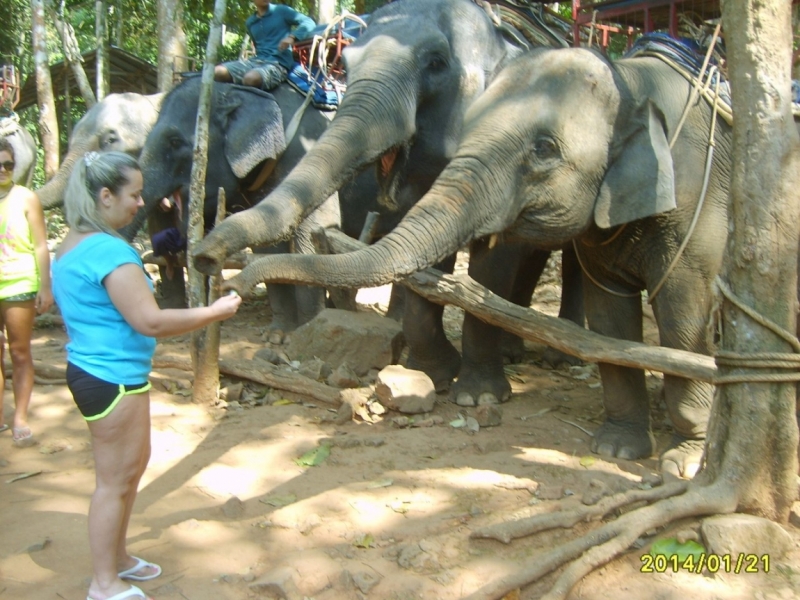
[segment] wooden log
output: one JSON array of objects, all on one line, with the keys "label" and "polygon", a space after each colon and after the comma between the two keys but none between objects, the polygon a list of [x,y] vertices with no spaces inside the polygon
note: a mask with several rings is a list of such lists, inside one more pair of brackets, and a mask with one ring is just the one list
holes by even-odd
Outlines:
[{"label": "wooden log", "polygon": [[[282,370],[264,361],[248,361],[229,359],[220,359],[219,364],[219,372],[227,375],[245,379],[274,388],[310,397],[318,401],[338,407],[342,403],[340,391],[297,373]],[[191,361],[179,356],[158,353],[153,360],[153,369],[160,369],[171,368],[187,371],[193,371]]]},{"label": "wooden log", "polygon": [[[455,305],[473,314],[486,322],[514,333],[527,340],[542,343],[589,362],[601,362],[662,372],[668,374],[712,383],[717,372],[713,357],[670,348],[610,338],[586,330],[567,320],[551,317],[533,309],[515,305],[494,294],[466,275],[448,275],[434,269],[425,269],[398,282],[435,303]],[[337,253],[350,252],[364,247],[364,245],[334,229],[325,229],[332,250]]]}]

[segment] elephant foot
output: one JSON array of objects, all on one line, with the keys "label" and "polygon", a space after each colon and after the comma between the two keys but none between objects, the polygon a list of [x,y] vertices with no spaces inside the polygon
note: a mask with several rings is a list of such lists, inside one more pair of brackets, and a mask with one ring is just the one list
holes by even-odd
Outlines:
[{"label": "elephant foot", "polygon": [[606,457],[633,460],[653,456],[656,447],[655,438],[646,423],[628,423],[617,421],[606,420],[594,434],[592,441],[591,450],[600,455]]},{"label": "elephant foot", "polygon": [[518,336],[505,331],[501,337],[500,346],[500,351],[505,361],[509,363],[514,364],[522,362],[524,358],[525,352],[524,340]]},{"label": "elephant foot", "polygon": [[687,439],[681,437],[675,436],[669,449],[662,454],[660,461],[660,469],[665,478],[671,477],[678,479],[692,479],[700,469],[702,462],[705,445],[705,440]]},{"label": "elephant foot", "polygon": [[568,367],[573,366],[577,366],[583,364],[583,360],[565,353],[549,346],[542,355],[542,364],[544,368],[556,369],[562,366]]},{"label": "elephant foot", "polygon": [[448,391],[461,366],[461,357],[456,349],[450,346],[448,351],[442,353],[442,357],[435,361],[427,360],[422,360],[414,356],[413,350],[410,354],[406,362],[406,368],[424,372],[430,377],[434,384],[436,393],[440,393]]},{"label": "elephant foot", "polygon": [[297,327],[296,325],[290,324],[280,321],[273,320],[266,332],[266,341],[275,345],[288,344],[291,332],[293,332]]},{"label": "elephant foot", "polygon": [[507,402],[511,395],[511,387],[502,370],[498,374],[494,368],[490,371],[486,369],[470,369],[466,374],[462,368],[462,372],[450,389],[450,400],[460,406],[471,407],[488,404],[497,404]]}]

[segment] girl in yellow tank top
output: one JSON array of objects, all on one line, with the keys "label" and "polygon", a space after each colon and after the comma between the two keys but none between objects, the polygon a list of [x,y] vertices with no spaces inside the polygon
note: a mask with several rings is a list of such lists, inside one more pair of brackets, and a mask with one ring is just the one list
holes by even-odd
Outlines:
[{"label": "girl in yellow tank top", "polygon": [[[33,385],[33,364],[31,352],[31,339],[35,314],[47,311],[53,303],[50,281],[50,265],[43,211],[37,196],[30,190],[13,182],[14,161],[13,148],[6,138],[0,137],[0,364],[2,362],[7,336],[12,365],[15,407],[12,435],[16,446],[28,446],[35,443],[28,421],[28,411]],[[0,408],[0,432],[9,429]],[[0,369],[0,390],[4,389],[4,376]]]}]

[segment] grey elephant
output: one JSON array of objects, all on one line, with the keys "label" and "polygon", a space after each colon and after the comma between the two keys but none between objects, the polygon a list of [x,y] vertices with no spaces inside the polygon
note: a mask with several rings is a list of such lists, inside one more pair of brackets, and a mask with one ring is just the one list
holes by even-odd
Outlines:
[{"label": "grey elephant", "polygon": [[36,143],[32,135],[20,124],[16,115],[12,113],[12,116],[0,117],[0,137],[5,137],[9,142],[14,150],[15,166],[13,176],[13,182],[30,188],[32,182],[37,158]]},{"label": "grey elephant", "polygon": [[[732,129],[705,100],[691,104],[683,127],[678,126],[692,88],[682,74],[654,56],[611,61],[586,49],[536,50],[511,63],[468,111],[459,150],[428,193],[389,236],[364,251],[333,257],[275,257],[256,262],[227,284],[243,292],[258,281],[295,281],[342,285],[371,285],[393,280],[433,264],[463,244],[497,234],[555,247],[569,240],[575,244],[584,270],[587,318],[591,329],[609,337],[642,341],[642,291],[649,293],[663,346],[709,354],[706,325],[712,301],[712,281],[720,269],[727,236],[731,166]],[[592,450],[604,456],[632,459],[650,456],[656,450],[643,371],[601,363],[606,419],[593,436]],[[660,459],[663,471],[691,477],[700,464],[712,394],[712,385],[665,375],[663,391],[676,439]],[[715,148],[714,161],[706,162],[712,140]]]},{"label": "grey elephant", "polygon": [[75,126],[70,137],[68,150],[55,176],[43,186],[36,191],[44,208],[52,208],[62,204],[64,191],[76,161],[83,158],[88,151],[122,151],[138,157],[149,132],[156,121],[164,94],[143,95],[134,93],[120,93],[109,95],[89,109]]},{"label": "grey elephant", "polygon": [[[252,87],[214,82],[213,87],[211,113],[209,120],[208,163],[205,185],[204,216],[208,230],[214,223],[219,187],[225,190],[227,211],[235,213],[247,208],[276,187],[326,129],[330,122],[329,115],[310,106],[303,112],[297,132],[284,149],[284,130],[305,98],[285,84],[267,93]],[[157,121],[147,137],[140,159],[144,182],[143,196],[146,207],[131,228],[136,230],[147,213],[161,223],[156,229],[176,228],[184,232],[188,209],[195,129],[201,81],[200,77],[191,77],[172,90],[164,100]],[[291,242],[293,251],[314,252],[311,233],[317,227],[341,226],[345,233],[358,237],[368,211],[375,209],[376,187],[373,173],[366,173],[348,182],[298,227]],[[276,341],[317,314],[325,305],[324,289],[305,286],[270,285],[268,291],[273,317],[270,325],[271,339]],[[283,241],[263,252],[287,252],[291,246],[289,242]],[[164,214],[158,207],[164,198],[170,199],[174,208]],[[340,202],[344,217],[340,218]]]},{"label": "grey elephant", "polygon": [[[422,197],[454,154],[461,131],[464,112],[483,92],[490,81],[506,62],[523,51],[519,35],[508,35],[508,29],[496,26],[481,7],[471,0],[406,0],[385,5],[372,14],[365,33],[343,51],[347,77],[347,93],[330,127],[281,185],[256,207],[228,219],[202,242],[195,255],[197,266],[208,273],[218,272],[225,257],[246,246],[286,239],[306,215],[364,166],[374,162],[380,187],[380,203],[395,214],[403,214]],[[443,309],[409,292],[402,325],[410,350],[407,366],[427,372],[440,392],[451,387],[451,396],[460,404],[469,405],[506,399],[511,395],[500,352],[501,332],[468,315],[465,320],[461,356],[446,337],[442,323]],[[480,242],[470,249],[470,273],[490,289],[519,303],[528,304],[536,278],[517,278],[516,265],[541,272],[548,255],[523,244],[502,244],[493,249]],[[583,324],[580,271],[568,268],[561,314]],[[454,264],[454,247],[449,255],[442,255],[440,268],[451,270]],[[519,354],[521,342],[517,337],[514,351]]]}]

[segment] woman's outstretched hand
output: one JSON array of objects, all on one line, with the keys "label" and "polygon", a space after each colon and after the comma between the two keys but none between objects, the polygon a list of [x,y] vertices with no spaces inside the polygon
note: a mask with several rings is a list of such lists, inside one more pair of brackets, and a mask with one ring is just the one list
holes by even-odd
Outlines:
[{"label": "woman's outstretched hand", "polygon": [[237,311],[243,299],[237,293],[230,293],[221,297],[212,304],[211,307],[219,317],[219,320],[224,320],[233,316]]}]

